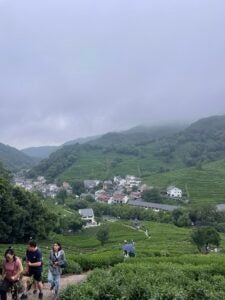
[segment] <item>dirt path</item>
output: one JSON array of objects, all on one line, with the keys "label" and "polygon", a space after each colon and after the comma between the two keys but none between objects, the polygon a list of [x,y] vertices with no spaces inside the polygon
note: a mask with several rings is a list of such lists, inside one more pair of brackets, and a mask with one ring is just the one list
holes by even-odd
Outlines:
[{"label": "dirt path", "polygon": [[[73,284],[78,284],[85,280],[87,278],[87,274],[82,274],[80,275],[74,275],[66,276],[62,276],[61,281],[61,286],[60,290],[61,290],[65,289],[68,285]],[[55,295],[50,290],[50,284],[46,283],[45,282],[43,291],[44,297],[45,300],[51,300],[56,299]],[[28,293],[28,299],[31,300],[37,300],[38,298],[38,293],[37,295],[33,295],[32,290]]]}]

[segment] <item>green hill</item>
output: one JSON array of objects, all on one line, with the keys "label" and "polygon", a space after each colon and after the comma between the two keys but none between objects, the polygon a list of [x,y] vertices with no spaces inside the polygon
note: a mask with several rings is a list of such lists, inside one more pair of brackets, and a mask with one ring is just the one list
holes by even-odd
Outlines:
[{"label": "green hill", "polygon": [[38,161],[37,159],[33,158],[30,157],[15,148],[9,146],[4,144],[0,143],[0,162],[2,162],[3,166],[7,169],[14,172],[15,171],[19,171],[23,169],[27,169],[33,167]]},{"label": "green hill", "polygon": [[33,147],[22,149],[21,151],[25,154],[31,157],[34,157],[42,159],[47,158],[51,155],[50,154],[60,149],[60,146],[41,146],[39,147]]},{"label": "green hill", "polygon": [[168,172],[161,174],[155,174],[146,178],[145,177],[145,182],[151,185],[156,186],[163,190],[170,185],[174,185],[179,187],[183,189],[187,194],[193,204],[210,203],[225,203],[225,159],[209,163],[206,163],[196,167],[184,168],[177,170]]},{"label": "green hill", "polygon": [[77,144],[82,144],[87,143],[96,139],[100,137],[101,136],[91,136],[93,137],[80,138],[73,140],[67,142],[62,145],[58,146],[49,146],[31,147],[20,150],[24,153],[29,156],[34,158],[45,159],[47,158],[53,153],[65,146]]},{"label": "green hill", "polygon": [[119,133],[109,133],[93,141],[80,145],[78,144],[66,146],[51,154],[49,159],[44,160],[36,167],[32,171],[29,175],[34,176],[41,174],[50,180],[56,179],[71,181],[79,179],[94,178],[98,178],[103,179],[111,177],[115,175],[126,175],[127,173],[138,174],[139,176],[148,175],[150,170],[155,171],[161,168],[168,168],[178,164],[173,160],[170,162],[164,162],[153,153],[157,152],[154,141],[159,139],[163,136],[170,136],[182,129],[180,125],[165,126],[151,127],[141,126]]},{"label": "green hill", "polygon": [[177,124],[168,124],[170,125],[152,127],[148,126],[137,126],[125,131],[121,132],[114,132],[103,135],[93,136],[75,139],[67,142],[60,146],[50,146],[32,147],[21,150],[24,153],[29,156],[43,159],[47,158],[54,152],[60,149],[65,146],[80,144],[80,145],[88,143],[92,145],[104,145],[102,146],[116,145],[135,144],[139,143],[148,142],[158,138],[172,135],[185,128],[185,125]]},{"label": "green hill", "polygon": [[134,127],[128,130],[120,132],[111,132],[104,135],[99,138],[89,142],[92,145],[100,145],[104,147],[109,146],[113,146],[117,145],[118,146],[133,145],[146,144],[152,142],[161,138],[169,137],[183,130],[187,126],[182,124],[166,124],[168,125],[154,126],[146,126],[142,125]]},{"label": "green hill", "polygon": [[78,144],[76,143],[80,144],[84,144],[92,141],[97,139],[101,137],[101,135],[96,135],[98,136],[83,137],[72,140],[65,143],[62,145],[64,146]]},{"label": "green hill", "polygon": [[81,145],[77,144],[63,147],[63,148],[50,155],[49,159],[44,160],[29,173],[33,176],[43,175],[50,180],[57,179],[61,181],[65,180],[71,182],[75,180],[92,179],[96,178],[103,179],[111,178],[115,175],[120,175],[133,174],[145,178],[150,176],[159,174],[159,178],[165,173],[194,166],[200,168],[201,164],[225,158],[225,141],[224,137],[225,127],[225,116],[218,116],[200,120],[182,131],[169,135],[170,130],[164,133],[167,137],[161,137],[162,127],[156,140],[156,129],[150,129],[147,140],[146,135],[146,128],[140,130],[131,130],[131,133],[110,133],[92,142]]}]

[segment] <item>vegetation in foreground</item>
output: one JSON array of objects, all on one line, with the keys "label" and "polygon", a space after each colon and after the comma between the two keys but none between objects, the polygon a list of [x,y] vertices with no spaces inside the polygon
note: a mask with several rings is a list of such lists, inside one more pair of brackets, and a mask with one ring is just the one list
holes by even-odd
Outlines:
[{"label": "vegetation in foreground", "polygon": [[220,300],[224,299],[225,289],[225,271],[224,257],[196,257],[188,256],[174,261],[167,258],[144,259],[140,260],[133,259],[114,267],[111,271],[98,270],[94,271],[89,277],[87,281],[78,286],[70,286],[60,296],[60,300],[93,300],[110,299],[143,300],[147,299],[158,300],[163,300],[168,299],[173,300],[204,300],[208,299],[213,300]]}]

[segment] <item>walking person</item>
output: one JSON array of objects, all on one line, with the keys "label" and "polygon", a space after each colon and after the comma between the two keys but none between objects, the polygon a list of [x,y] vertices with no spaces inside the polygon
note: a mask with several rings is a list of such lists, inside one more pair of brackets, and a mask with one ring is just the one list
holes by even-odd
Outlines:
[{"label": "walking person", "polygon": [[23,294],[22,294],[20,299],[23,300],[28,299],[27,292],[31,286],[32,284],[32,279],[34,280],[37,287],[39,291],[39,299],[43,299],[43,294],[42,273],[42,264],[43,266],[42,258],[42,254],[40,250],[37,246],[37,245],[36,241],[33,240],[29,241],[28,246],[26,253],[26,259],[27,269],[23,277]]},{"label": "walking person", "polygon": [[50,289],[55,292],[56,296],[58,294],[60,286],[60,277],[62,273],[62,268],[66,266],[65,254],[60,243],[59,242],[55,242],[57,243],[54,243],[49,255],[49,265],[48,280],[51,285]]},{"label": "walking person", "polygon": [[[0,296],[1,300],[7,300],[7,291],[14,285],[19,282],[20,276],[20,275],[23,271],[23,267],[20,258],[16,256],[14,251],[12,248],[8,248],[5,253],[3,263],[2,273],[3,279],[0,284]],[[13,296],[14,299],[18,299],[18,294],[17,289],[15,293]]]}]

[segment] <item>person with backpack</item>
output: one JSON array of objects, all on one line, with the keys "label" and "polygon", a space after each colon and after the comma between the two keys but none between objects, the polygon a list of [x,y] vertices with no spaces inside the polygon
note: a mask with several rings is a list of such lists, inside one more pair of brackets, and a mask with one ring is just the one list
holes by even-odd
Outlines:
[{"label": "person with backpack", "polygon": [[43,266],[42,258],[42,254],[40,250],[37,246],[37,245],[36,241],[32,240],[30,240],[28,244],[28,247],[26,253],[26,259],[27,269],[25,273],[22,282],[23,280],[23,294],[22,294],[20,299],[23,300],[28,299],[27,292],[32,284],[31,280],[33,279],[37,285],[37,287],[39,290],[39,299],[43,299],[43,295],[42,272],[42,264]]},{"label": "person with backpack", "polygon": [[57,295],[59,291],[60,285],[60,277],[62,273],[62,268],[65,268],[66,266],[66,262],[65,253],[62,249],[61,243],[57,242],[55,243],[54,243],[49,255],[49,264],[48,277],[48,281],[51,285],[50,290],[55,290],[55,294]]},{"label": "person with backpack", "polygon": [[55,242],[57,243],[54,243],[49,255],[49,263],[48,280],[51,285],[50,290],[54,291],[56,295],[58,294],[60,286],[60,277],[62,273],[62,268],[66,267],[66,263],[65,254],[60,243],[59,242]]},{"label": "person with backpack", "polygon": [[[12,287],[19,282],[20,276],[23,271],[23,267],[20,258],[16,256],[14,251],[12,248],[8,248],[5,253],[3,263],[2,273],[3,279],[0,284],[0,296],[1,300],[7,300],[7,291]],[[14,299],[18,299],[18,292],[16,288],[16,294],[13,295]]]}]

